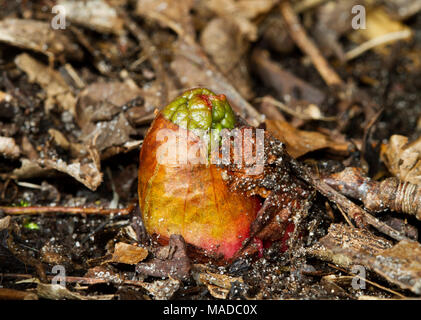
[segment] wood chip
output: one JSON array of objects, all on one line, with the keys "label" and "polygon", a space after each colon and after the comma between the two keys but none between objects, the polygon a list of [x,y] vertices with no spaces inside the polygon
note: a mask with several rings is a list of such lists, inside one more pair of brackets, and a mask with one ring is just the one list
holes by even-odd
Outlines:
[{"label": "wood chip", "polygon": [[142,247],[121,242],[120,242],[115,245],[113,256],[109,262],[121,263],[133,265],[138,263],[146,258],[148,254],[148,250]]}]

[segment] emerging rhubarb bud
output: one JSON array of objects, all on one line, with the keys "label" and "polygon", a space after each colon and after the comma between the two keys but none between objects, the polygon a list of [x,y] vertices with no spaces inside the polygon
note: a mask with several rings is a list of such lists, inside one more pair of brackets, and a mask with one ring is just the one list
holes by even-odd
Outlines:
[{"label": "emerging rhubarb bud", "polygon": [[[140,206],[146,230],[164,245],[172,234],[181,234],[190,248],[195,248],[194,252],[199,252],[214,259],[228,261],[233,258],[249,235],[250,227],[261,205],[257,196],[248,197],[243,192],[230,190],[223,177],[223,170],[214,164],[191,161],[192,150],[201,138],[201,134],[191,134],[201,130],[208,131],[212,129],[218,132],[223,129],[233,129],[235,124],[235,116],[224,95],[217,95],[206,89],[193,89],[186,92],[174,100],[157,115],[144,140],[140,154],[138,191]],[[165,157],[177,159],[187,155],[187,161],[176,162],[159,160],[160,148],[172,142],[177,145],[167,147],[167,153],[163,153]],[[173,152],[180,153],[178,146],[186,146],[186,150],[174,157]],[[167,137],[170,132],[178,139],[162,138],[163,131]]]},{"label": "emerging rhubarb bud", "polygon": [[226,95],[216,95],[208,89],[199,88],[187,91],[170,103],[162,112],[163,115],[172,122],[185,129],[200,129],[205,130],[214,129],[221,130],[225,128],[228,129],[233,129],[235,124],[235,116],[225,96]]}]

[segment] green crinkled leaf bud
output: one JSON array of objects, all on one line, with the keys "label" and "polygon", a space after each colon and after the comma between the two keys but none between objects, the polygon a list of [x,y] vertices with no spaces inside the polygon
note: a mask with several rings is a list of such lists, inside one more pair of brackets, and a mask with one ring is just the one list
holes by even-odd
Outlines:
[{"label": "green crinkled leaf bud", "polygon": [[180,96],[175,99],[163,109],[162,113],[167,119],[185,129],[192,130],[199,129],[208,131],[209,130],[214,129],[218,132],[223,129],[233,129],[235,125],[235,115],[225,96],[226,95],[217,95],[208,89],[202,88],[187,90]]}]

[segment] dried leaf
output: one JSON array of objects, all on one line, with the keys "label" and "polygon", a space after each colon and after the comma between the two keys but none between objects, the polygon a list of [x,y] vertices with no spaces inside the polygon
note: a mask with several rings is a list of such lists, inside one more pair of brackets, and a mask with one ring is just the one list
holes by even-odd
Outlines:
[{"label": "dried leaf", "polygon": [[261,123],[262,117],[247,100],[245,100],[233,86],[207,58],[200,46],[194,43],[187,43],[183,41],[177,41],[174,46],[175,56],[170,66],[179,79],[179,80],[184,87],[205,87],[215,92],[223,92],[228,98],[233,109],[237,112],[251,124],[257,126]]},{"label": "dried leaf", "polygon": [[226,289],[230,289],[233,282],[236,282],[244,284],[242,277],[233,277],[228,275],[212,272],[206,265],[200,264],[195,264],[193,267],[193,275],[196,281],[200,284],[210,284]]},{"label": "dried leaf", "polygon": [[382,145],[381,152],[381,157],[390,172],[401,180],[415,184],[421,184],[421,138],[420,138],[408,144],[408,137],[398,135],[391,136],[388,144]]},{"label": "dried leaf", "polygon": [[287,122],[280,120],[266,120],[267,129],[278,139],[286,144],[288,153],[293,157],[297,158],[309,152],[310,152],[322,149],[328,149],[332,152],[344,155],[347,154],[350,144],[346,142],[335,141],[323,134],[318,132],[297,130]]},{"label": "dried leaf", "polygon": [[106,1],[102,0],[78,1],[61,0],[57,3],[65,8],[66,18],[75,23],[76,24],[95,30],[102,33],[107,33],[122,34],[124,22],[118,15],[116,9],[109,5]]},{"label": "dried leaf", "polygon": [[137,0],[136,14],[143,16],[156,20],[160,22],[165,26],[169,23],[177,23],[184,30],[182,31],[191,34],[189,35],[194,35],[194,30],[191,23],[190,11],[193,5],[194,1],[192,0],[175,1],[163,0]]},{"label": "dried leaf", "polygon": [[253,95],[251,87],[251,79],[247,69],[247,64],[244,58],[244,52],[248,49],[248,45],[238,31],[236,25],[229,21],[217,17],[209,22],[201,33],[200,42],[204,50],[211,58],[224,75],[230,80],[242,95],[247,99],[251,99]]},{"label": "dried leaf", "polygon": [[24,179],[50,175],[54,169],[55,170],[68,174],[92,190],[96,190],[102,181],[102,175],[99,161],[99,157],[95,149],[88,147],[89,155],[82,160],[80,159],[75,159],[69,163],[61,159],[41,159],[39,158],[32,160],[24,158],[21,159],[21,167],[14,170],[9,174],[3,175],[11,178]]},{"label": "dried leaf", "polygon": [[338,39],[344,34],[352,30],[352,20],[354,16],[352,12],[353,7],[358,4],[368,7],[368,1],[348,0],[339,0],[332,2],[330,1],[322,5],[316,9],[317,18],[317,22],[314,27],[314,35],[317,41],[318,46],[320,46],[325,56],[330,56],[333,52],[338,58],[343,59],[344,55],[343,49]]},{"label": "dried leaf", "polygon": [[143,260],[148,256],[148,252],[145,248],[134,245],[127,244],[122,242],[120,242],[115,245],[113,256],[109,262],[129,264],[131,265],[136,264]]},{"label": "dried leaf", "polygon": [[257,26],[252,22],[256,17],[269,11],[278,1],[276,0],[211,0],[206,2],[206,5],[217,14],[221,17],[234,22],[238,27],[241,33],[251,41],[255,41],[257,38]]},{"label": "dried leaf", "polygon": [[126,104],[143,96],[143,91],[131,82],[114,82],[105,83],[101,82],[93,83],[80,93],[76,109],[77,113],[76,120],[83,133],[83,143],[94,144],[96,149],[100,152],[102,159],[115,154],[135,148],[139,145],[139,141],[132,140],[129,136],[137,133],[127,119],[123,111]]},{"label": "dried leaf", "polygon": [[186,250],[186,245],[184,239],[179,235],[171,235],[169,242],[169,245],[163,248],[167,254],[163,254],[162,248],[160,254],[158,251],[157,257],[152,259],[150,262],[139,263],[136,267],[136,271],[143,274],[158,277],[173,277],[179,279],[187,279],[190,275],[190,260],[187,255]]},{"label": "dried leaf", "polygon": [[18,67],[26,73],[28,73],[29,81],[38,83],[45,91],[47,95],[47,98],[45,102],[45,107],[47,112],[52,109],[53,109],[55,104],[59,105],[64,110],[68,111],[73,115],[75,115],[75,110],[76,100],[69,85],[64,80],[60,73],[39,62],[26,53],[16,56],[15,62]]},{"label": "dried leaf", "polygon": [[77,44],[68,37],[66,32],[62,30],[59,32],[51,28],[50,23],[26,19],[6,19],[0,22],[0,42],[4,42],[21,48],[33,50],[51,56],[65,53],[73,58],[80,59],[82,58],[82,50]]}]

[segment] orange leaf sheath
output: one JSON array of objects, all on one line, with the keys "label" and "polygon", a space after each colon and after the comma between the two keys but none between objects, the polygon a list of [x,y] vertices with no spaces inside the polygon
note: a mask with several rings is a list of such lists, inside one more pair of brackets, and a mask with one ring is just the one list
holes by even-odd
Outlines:
[{"label": "orange leaf sheath", "polygon": [[[229,190],[222,177],[222,169],[212,164],[191,163],[189,154],[187,157],[187,163],[173,164],[158,163],[157,156],[158,148],[167,141],[161,141],[157,135],[161,129],[172,130],[176,132],[185,130],[165,118],[162,114],[158,114],[144,140],[140,154],[139,176],[138,189],[140,206],[146,229],[150,234],[154,234],[159,237],[161,244],[167,242],[171,234],[179,234],[183,236],[186,242],[204,250],[207,255],[218,257],[222,254],[225,260],[231,259],[241,247],[244,240],[248,237],[250,226],[260,207],[260,200],[256,197],[247,197],[240,192],[233,192]],[[183,134],[177,139],[187,139],[185,143],[188,152],[199,139],[189,132],[188,136]]]}]

